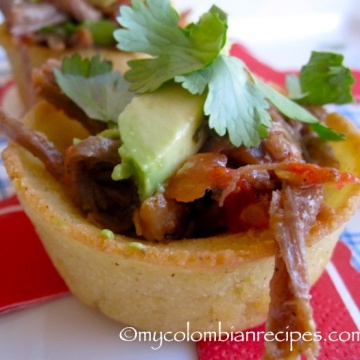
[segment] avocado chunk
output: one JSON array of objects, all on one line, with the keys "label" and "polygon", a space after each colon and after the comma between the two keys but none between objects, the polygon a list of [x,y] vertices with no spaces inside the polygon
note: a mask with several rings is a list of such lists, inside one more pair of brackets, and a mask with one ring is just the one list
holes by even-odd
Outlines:
[{"label": "avocado chunk", "polygon": [[114,168],[113,179],[118,180],[133,177],[138,187],[138,191],[141,202],[161,189],[165,181],[178,169],[185,159],[197,152],[203,143],[205,138],[201,125],[204,119],[203,107],[205,99],[204,95],[193,95],[176,83],[164,86],[152,93],[135,96],[120,115],[118,121],[120,136],[122,143],[119,149],[121,163]]}]

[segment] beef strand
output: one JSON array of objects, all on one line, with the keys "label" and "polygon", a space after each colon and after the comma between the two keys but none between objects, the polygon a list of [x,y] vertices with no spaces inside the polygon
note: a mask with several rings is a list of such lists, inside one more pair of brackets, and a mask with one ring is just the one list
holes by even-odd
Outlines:
[{"label": "beef strand", "polygon": [[7,14],[6,18],[8,26],[12,35],[16,37],[23,37],[27,38],[31,37],[33,33],[41,29],[42,28],[57,25],[69,20],[69,16],[64,12],[59,10],[51,4],[42,3],[38,4],[30,3],[20,3],[12,6],[10,10],[7,8]]},{"label": "beef strand", "polygon": [[[275,240],[275,270],[270,286],[270,292],[271,300],[266,330],[276,334],[296,332],[301,336],[299,340],[292,343],[288,341],[278,342],[269,342],[265,344],[266,351],[264,359],[269,360],[296,358],[304,353],[310,359],[314,359],[319,350],[318,343],[314,340],[315,326],[310,303],[308,269],[306,258],[306,239],[311,226],[315,221],[323,200],[321,184],[303,188],[297,188],[284,184],[283,189],[273,193],[270,209],[270,224],[274,232]],[[312,337],[311,341],[302,337],[306,334]]]},{"label": "beef strand", "polygon": [[[282,332],[299,332],[302,338],[306,332],[315,334],[315,328],[309,294],[310,287],[306,257],[306,240],[310,227],[314,224],[323,199],[321,185],[312,185],[298,186],[290,185],[283,179],[281,190],[273,192],[269,210],[270,220],[270,227],[274,230],[275,244],[275,266],[273,276],[270,283],[270,304],[266,327],[268,331],[278,334]],[[303,162],[298,123],[293,124],[281,116],[275,109],[271,107],[272,126],[268,137],[264,139],[264,145],[275,161],[296,161]],[[264,360],[291,359],[300,358],[300,354],[305,354],[309,359],[313,359],[319,351],[319,345],[314,341],[308,342],[300,340],[294,344],[287,341],[266,342]]]},{"label": "beef strand", "polygon": [[123,233],[131,229],[133,225],[132,219],[134,210],[139,206],[139,201],[136,187],[132,180],[113,181],[111,177],[113,167],[120,162],[120,158],[118,154],[118,149],[120,145],[119,141],[105,138],[101,136],[90,136],[79,143],[68,148],[66,153],[64,182],[68,192],[72,200],[79,209],[92,221],[100,226],[112,230],[117,233]]},{"label": "beef strand", "polygon": [[60,9],[74,18],[79,22],[87,20],[90,21],[99,21],[102,17],[102,13],[90,4],[84,0],[46,0],[47,2],[52,4],[56,7]]},{"label": "beef strand", "polygon": [[[100,9],[96,8],[84,0],[48,0],[38,3],[24,0],[20,1],[0,0],[0,8],[4,15],[7,26],[10,33],[19,43],[23,42],[44,45],[55,51],[61,51],[68,47],[75,48],[83,48],[93,46],[94,42],[93,36],[91,32],[88,28],[80,26],[69,32],[62,24],[71,23],[75,24],[80,24],[85,21],[98,21],[111,16],[105,12],[109,10],[108,8]],[[52,31],[40,31],[44,29]],[[112,15],[111,20],[116,18]]]},{"label": "beef strand", "polygon": [[10,139],[22,146],[43,162],[50,174],[56,178],[62,178],[64,171],[64,156],[43,134],[29,129],[22,123],[14,119],[1,108],[0,109],[0,130]]}]

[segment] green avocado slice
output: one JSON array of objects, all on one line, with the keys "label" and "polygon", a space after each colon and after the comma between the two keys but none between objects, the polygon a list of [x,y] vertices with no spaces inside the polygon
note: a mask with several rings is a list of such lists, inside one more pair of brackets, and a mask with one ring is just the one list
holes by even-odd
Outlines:
[{"label": "green avocado slice", "polygon": [[203,110],[205,95],[193,95],[179,85],[171,84],[162,87],[155,92],[136,96],[126,107],[119,117],[118,121],[120,136],[122,143],[119,149],[121,163],[114,168],[113,175],[114,181],[133,177],[138,187],[139,196],[142,201],[161,189],[165,181],[180,167],[184,160],[198,151],[204,142],[205,136],[201,126],[205,117]]}]

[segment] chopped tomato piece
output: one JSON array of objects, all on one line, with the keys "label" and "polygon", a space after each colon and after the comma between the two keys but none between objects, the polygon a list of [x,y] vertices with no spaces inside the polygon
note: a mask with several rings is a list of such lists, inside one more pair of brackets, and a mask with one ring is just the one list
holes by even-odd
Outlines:
[{"label": "chopped tomato piece", "polygon": [[319,184],[334,184],[338,189],[350,183],[358,183],[360,180],[354,175],[348,172],[342,172],[334,168],[325,167],[321,167],[317,165],[308,163],[288,163],[290,164],[285,164],[274,169],[276,174],[281,180],[286,181],[295,186],[303,186]]},{"label": "chopped tomato piece", "polygon": [[235,233],[241,231],[245,231],[251,229],[263,229],[269,227],[269,209],[271,198],[271,193],[258,194],[253,190],[249,190],[249,191],[233,192],[224,200],[224,208],[226,216],[227,225],[230,231]]},{"label": "chopped tomato piece", "polygon": [[203,197],[207,190],[212,190],[216,192],[216,189],[222,189],[228,186],[231,182],[235,180],[232,175],[235,175],[231,169],[225,167],[227,159],[227,156],[216,153],[200,153],[191,157],[175,175],[171,177],[166,187],[165,194],[167,198],[174,199],[180,202],[190,202]]}]

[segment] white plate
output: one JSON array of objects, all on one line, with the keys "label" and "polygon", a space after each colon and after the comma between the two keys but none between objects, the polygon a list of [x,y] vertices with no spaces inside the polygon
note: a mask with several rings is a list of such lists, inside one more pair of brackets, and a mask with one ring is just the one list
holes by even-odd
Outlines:
[{"label": "white plate", "polygon": [[[109,360],[128,360],[132,359],[161,360],[197,360],[196,347],[194,343],[170,341],[172,342],[149,341],[148,334],[144,334],[128,328],[125,333],[125,326],[105,317],[97,311],[82,304],[72,296],[68,295],[35,307],[6,314],[0,317],[0,360],[98,360],[102,359]],[[120,333],[123,329],[122,337],[128,336],[128,341],[120,340]]]}]

